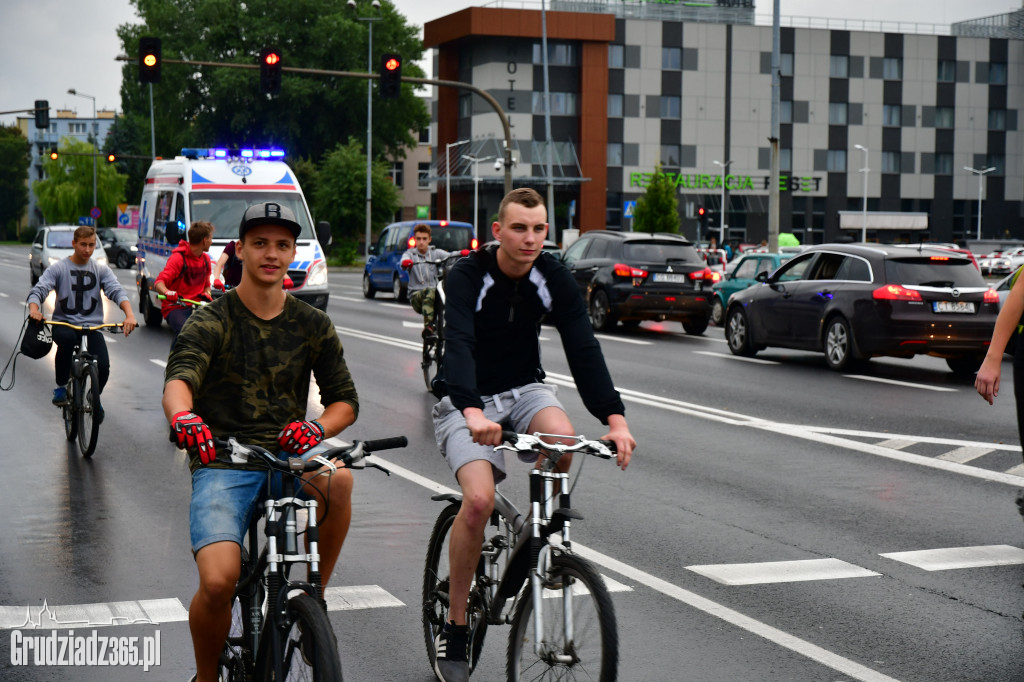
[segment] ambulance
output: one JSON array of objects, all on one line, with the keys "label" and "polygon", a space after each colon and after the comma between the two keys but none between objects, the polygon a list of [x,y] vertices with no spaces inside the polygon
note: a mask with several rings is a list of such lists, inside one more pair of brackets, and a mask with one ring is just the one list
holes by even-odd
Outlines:
[{"label": "ambulance", "polygon": [[137,282],[140,312],[148,326],[159,326],[162,320],[161,309],[153,284],[181,239],[187,239],[188,226],[199,220],[210,221],[215,228],[209,255],[214,264],[228,243],[237,239],[241,217],[248,206],[264,202],[275,202],[292,210],[302,229],[296,244],[296,258],[289,266],[290,294],[326,312],[329,297],[326,256],[321,245],[330,245],[330,223],[320,222],[314,228],[306,201],[293,171],[284,160],[284,152],[276,149],[258,149],[186,148],[175,159],[155,159],[147,174],[140,204],[139,225]]}]

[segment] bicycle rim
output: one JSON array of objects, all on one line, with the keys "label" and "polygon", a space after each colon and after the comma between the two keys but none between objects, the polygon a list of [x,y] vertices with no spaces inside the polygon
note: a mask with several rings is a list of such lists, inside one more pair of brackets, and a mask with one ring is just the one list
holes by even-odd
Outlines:
[{"label": "bicycle rim", "polygon": [[78,379],[78,390],[76,391],[79,402],[78,417],[78,440],[80,451],[84,457],[91,457],[95,449],[100,424],[97,412],[100,404],[99,395],[98,372],[95,364],[89,364],[84,367],[81,375]]},{"label": "bicycle rim", "polygon": [[[339,682],[343,679],[337,641],[326,612],[320,604],[307,594],[300,594],[288,600],[288,615],[290,627],[283,637],[281,645],[285,674],[280,682]],[[274,665],[269,659],[262,678],[267,682],[278,682],[274,676]],[[265,636],[273,634],[269,629],[264,632]]]},{"label": "bicycle rim", "polygon": [[[432,670],[435,662],[435,646],[434,641],[444,624],[449,606],[449,548],[451,527],[460,508],[460,504],[451,504],[443,510],[436,521],[428,544],[423,581],[422,619],[426,649]],[[474,669],[480,657],[486,633],[487,625],[482,598],[475,582],[471,587],[468,614],[471,636],[470,671]],[[476,574],[482,573],[482,561]]]},{"label": "bicycle rim", "polygon": [[76,381],[70,381],[68,384],[68,392],[65,402],[61,407],[66,437],[68,441],[74,441],[78,433],[78,419],[75,404],[78,399],[78,395],[75,387]]},{"label": "bicycle rim", "polygon": [[[539,639],[543,645],[541,655],[536,654],[535,643],[539,640],[534,628],[532,589],[528,582],[513,618],[507,654],[507,672],[509,680],[593,680],[611,682],[617,679],[617,629],[613,604],[601,577],[590,563],[576,556],[565,554],[553,556],[543,597],[543,630]],[[571,637],[566,636],[564,618],[564,600],[566,587],[571,591],[573,627]],[[569,657],[567,661],[556,661],[555,656]]]}]

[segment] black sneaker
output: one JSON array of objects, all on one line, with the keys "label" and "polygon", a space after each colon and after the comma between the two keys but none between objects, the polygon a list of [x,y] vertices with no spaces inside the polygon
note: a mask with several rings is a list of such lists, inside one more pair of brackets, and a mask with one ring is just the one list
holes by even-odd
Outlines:
[{"label": "black sneaker", "polygon": [[445,624],[443,628],[435,638],[435,660],[434,671],[440,682],[469,682],[469,669],[467,653],[468,647],[468,626],[460,626],[450,622]]}]

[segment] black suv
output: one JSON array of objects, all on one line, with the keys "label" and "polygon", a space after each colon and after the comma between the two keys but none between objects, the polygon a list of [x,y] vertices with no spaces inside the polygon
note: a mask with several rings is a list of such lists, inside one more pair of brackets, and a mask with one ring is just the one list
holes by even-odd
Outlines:
[{"label": "black suv", "polygon": [[586,301],[592,326],[597,330],[611,330],[620,320],[626,327],[636,327],[642,320],[667,320],[680,321],[687,334],[702,335],[709,323],[712,279],[712,273],[691,242],[678,235],[666,233],[630,233],[596,230],[584,233],[566,249],[562,259],[575,278]]}]

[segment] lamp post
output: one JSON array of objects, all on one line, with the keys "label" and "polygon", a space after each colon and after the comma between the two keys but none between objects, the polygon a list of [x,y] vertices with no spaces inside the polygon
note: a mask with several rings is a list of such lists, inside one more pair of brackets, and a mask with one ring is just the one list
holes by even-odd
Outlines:
[{"label": "lamp post", "polygon": [[868,177],[869,170],[868,163],[868,149],[858,143],[855,148],[861,150],[864,154],[864,167],[859,172],[863,173],[863,192],[862,215],[862,230],[861,241],[866,243],[867,209]]},{"label": "lamp post", "polygon": [[[95,96],[90,95],[78,92],[73,87],[66,92],[71,95],[91,99],[93,106],[93,143],[98,155],[98,123],[96,117],[96,105]],[[96,154],[93,157],[93,207],[97,207],[97,175]]]},{"label": "lamp post", "polygon": [[964,169],[977,175],[979,180],[978,187],[978,199],[977,222],[977,234],[976,239],[981,240],[982,208],[983,187],[982,182],[984,175],[992,171],[996,170],[996,167],[991,167],[979,170],[968,166],[964,166]]},{"label": "lamp post", "polygon": [[[372,79],[367,79],[367,131],[366,154],[366,192],[365,197],[366,201],[365,232],[365,255],[368,259],[371,245],[372,184]],[[372,34],[373,22],[380,21],[381,17],[357,17],[357,21],[367,21],[369,31],[368,48],[368,74],[373,72],[373,52],[372,45],[373,41]],[[373,0],[370,6],[379,11],[381,6],[379,0]],[[348,0],[347,7],[354,10],[357,6],[355,0]]]},{"label": "lamp post", "polygon": [[719,248],[724,248],[725,244],[726,208],[726,181],[728,169],[732,162],[732,160],[724,162],[713,160],[713,164],[722,167],[722,173],[721,208],[720,223]]},{"label": "lamp post", "polygon": [[479,243],[480,237],[480,233],[478,225],[478,190],[481,179],[478,174],[477,169],[479,162],[488,161],[495,158],[494,156],[484,157],[480,158],[469,155],[464,155],[461,157],[473,163],[474,200],[473,222],[475,235]]},{"label": "lamp post", "polygon": [[450,148],[467,143],[471,141],[467,139],[450,143],[446,143],[446,156],[445,160],[446,170],[446,219],[449,223],[451,220],[450,209],[450,185],[451,181],[450,158]]}]

